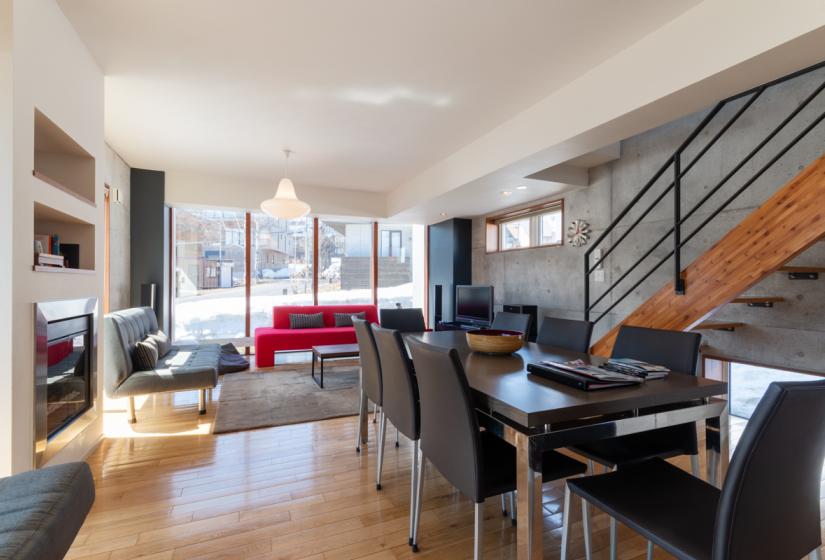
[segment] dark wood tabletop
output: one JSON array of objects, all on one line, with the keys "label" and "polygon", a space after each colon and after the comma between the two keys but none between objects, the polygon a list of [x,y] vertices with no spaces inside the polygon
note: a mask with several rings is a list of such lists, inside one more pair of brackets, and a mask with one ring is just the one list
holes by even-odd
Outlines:
[{"label": "dark wood tabletop", "polygon": [[359,348],[357,344],[340,344],[336,345],[320,345],[312,347],[312,351],[320,357],[325,358],[354,357],[359,355]]},{"label": "dark wood tabletop", "polygon": [[641,408],[666,405],[727,394],[727,384],[673,371],[664,379],[648,381],[638,386],[592,391],[584,391],[527,373],[527,364],[544,360],[565,361],[579,358],[599,363],[605,359],[528,342],[515,354],[503,356],[494,356],[472,352],[466,343],[466,333],[462,331],[440,331],[410,334],[428,343],[439,346],[457,348],[464,366],[470,386],[475,391],[479,407],[499,414],[526,428],[536,428],[547,424],[567,422],[600,415],[625,412]]}]

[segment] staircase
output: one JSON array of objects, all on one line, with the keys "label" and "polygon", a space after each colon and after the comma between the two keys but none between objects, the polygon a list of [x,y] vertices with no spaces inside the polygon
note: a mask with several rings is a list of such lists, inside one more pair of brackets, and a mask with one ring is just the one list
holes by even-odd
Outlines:
[{"label": "staircase", "polygon": [[[825,81],[791,110],[787,117],[764,138],[686,213],[682,214],[683,201],[682,182],[686,175],[768,88],[820,68],[822,64],[720,102],[713,109],[585,253],[585,317],[596,322],[602,319],[669,260],[673,266],[673,279],[626,316],[591,347],[594,354],[609,355],[621,324],[676,330],[736,330],[743,323],[714,322],[708,318],[722,306],[733,303],[770,308],[784,299],[776,297],[755,297],[742,295],[768,275],[781,271],[787,273],[791,279],[816,278],[822,269],[785,266],[788,262],[825,236],[825,155],[812,162],[685,268],[681,265],[681,254],[685,245],[825,118],[825,111],[804,123],[802,130],[783,145],[760,167],[717,207],[709,210],[710,214],[688,235],[682,236],[685,223],[725,185],[775,139],[825,88]],[[610,254],[617,255],[622,243],[647,215],[666,206],[662,203],[670,193],[674,225],[595,299],[591,301],[591,277]],[[740,99],[741,105],[690,161],[683,161],[689,148],[726,105]],[[658,248],[670,240],[673,248],[632,284],[630,275],[651,257]],[[669,171],[673,177],[668,186],[648,205],[642,204],[655,183]],[[610,235],[620,225],[628,227],[607,247]],[[624,224],[625,218],[634,214],[639,215],[629,224]],[[592,318],[600,304],[607,307]]]}]

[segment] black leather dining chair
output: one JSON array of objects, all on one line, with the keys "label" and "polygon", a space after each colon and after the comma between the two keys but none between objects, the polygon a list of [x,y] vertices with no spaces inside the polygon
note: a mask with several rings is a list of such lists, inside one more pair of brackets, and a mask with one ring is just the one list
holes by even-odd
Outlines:
[{"label": "black leather dining chair", "polygon": [[[383,401],[382,412],[398,430],[413,442],[412,466],[411,473],[410,526],[409,543],[412,546],[413,519],[417,495],[416,488],[419,464],[419,451],[418,442],[420,435],[420,415],[418,386],[413,367],[400,331],[374,326],[373,331],[381,366],[383,385]],[[383,447],[384,442],[380,440],[379,444]]]},{"label": "black leather dining chair", "polygon": [[423,312],[421,308],[389,308],[379,310],[380,323],[382,327],[395,330],[402,332],[424,332],[426,328]]},{"label": "black leather dining chair", "polygon": [[529,333],[531,317],[530,315],[502,311],[495,314],[493,321],[490,328],[495,329],[522,332],[525,340]]},{"label": "black leather dining chair", "polygon": [[[369,400],[376,405],[380,419],[377,450],[377,463],[376,486],[380,491],[383,462],[383,444],[386,427],[386,421],[380,413],[383,403],[383,380],[380,362],[371,324],[367,321],[353,316],[352,320],[359,348],[360,370],[361,399],[367,398],[367,403],[361,402],[359,409],[359,427],[364,419],[360,416],[366,413]],[[356,451],[360,452],[361,445],[365,443],[361,441],[360,427],[356,439]]]},{"label": "black leather dining chair", "polygon": [[[457,351],[427,344],[411,337],[407,342],[412,356],[420,393],[421,425],[420,441],[420,466],[418,471],[416,508],[413,519],[413,550],[417,551],[419,522],[422,503],[426,460],[430,462],[449,482],[475,503],[474,559],[478,560],[482,557],[483,505],[486,498],[512,492],[516,484],[516,452],[514,447],[490,432],[480,430],[469,385]],[[582,474],[586,469],[585,465],[560,453],[551,451],[543,455],[542,473],[544,482]]]},{"label": "black leather dining chair", "polygon": [[[756,408],[737,446],[721,491],[659,458],[623,467],[612,473],[571,480],[568,485],[572,492],[598,507],[648,539],[648,559],[652,558],[653,546],[658,545],[681,560],[796,560],[807,555],[812,559],[821,559],[820,490],[825,449],[825,380],[809,382],[773,382]],[[565,521],[564,532],[569,533],[569,525]]]},{"label": "black leather dining chair", "polygon": [[[699,478],[699,450],[695,423],[691,422],[630,435],[607,439],[571,448],[588,459],[589,473],[594,474],[593,463],[599,463],[607,469],[614,469],[621,465],[637,462],[656,457],[663,459],[683,455],[690,456],[693,475]],[[621,326],[611,356],[615,358],[631,358],[666,367],[671,370],[695,375],[701,337],[698,333],[684,332],[629,326]],[[616,519],[610,519],[610,560],[616,560]]]},{"label": "black leather dining chair", "polygon": [[589,352],[593,323],[589,321],[565,319],[545,316],[538,333],[536,343],[565,349],[576,352],[585,353]]}]

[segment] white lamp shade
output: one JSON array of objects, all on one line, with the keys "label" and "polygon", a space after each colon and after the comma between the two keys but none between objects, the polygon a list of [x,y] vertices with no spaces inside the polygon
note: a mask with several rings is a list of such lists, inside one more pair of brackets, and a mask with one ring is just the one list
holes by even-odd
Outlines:
[{"label": "white lamp shade", "polygon": [[296,197],[294,186],[291,180],[287,178],[282,178],[279,184],[274,197],[266,200],[261,203],[261,209],[266,213],[274,217],[285,219],[296,219],[307,215],[310,211],[310,206]]}]

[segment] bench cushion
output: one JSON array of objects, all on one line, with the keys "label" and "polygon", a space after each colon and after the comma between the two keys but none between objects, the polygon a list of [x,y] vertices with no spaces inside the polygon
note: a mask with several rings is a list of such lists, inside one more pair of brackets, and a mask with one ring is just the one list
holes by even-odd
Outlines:
[{"label": "bench cushion", "polygon": [[154,370],[140,371],[134,372],[113,391],[112,398],[118,398],[162,392],[207,388],[213,388],[217,385],[218,377],[218,367],[220,359],[220,346],[215,344],[192,346],[174,346],[167,355],[158,360],[157,366]]},{"label": "bench cushion", "polygon": [[70,463],[31,471],[0,479],[0,559],[31,560],[58,560],[63,558],[74,540],[94,501],[95,494],[93,478],[89,468],[85,463]]}]

